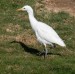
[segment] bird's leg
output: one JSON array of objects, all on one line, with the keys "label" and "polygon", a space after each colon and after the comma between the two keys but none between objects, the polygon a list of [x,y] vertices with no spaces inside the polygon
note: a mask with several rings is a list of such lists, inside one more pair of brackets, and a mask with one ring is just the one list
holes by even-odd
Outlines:
[{"label": "bird's leg", "polygon": [[55,44],[51,44],[51,48],[50,46],[51,49],[56,47],[56,45]]},{"label": "bird's leg", "polygon": [[53,48],[57,47],[55,46],[57,45],[53,44]]},{"label": "bird's leg", "polygon": [[46,44],[44,44],[45,47],[44,52],[45,50],[44,56],[44,60],[47,55],[48,51],[46,47]]}]

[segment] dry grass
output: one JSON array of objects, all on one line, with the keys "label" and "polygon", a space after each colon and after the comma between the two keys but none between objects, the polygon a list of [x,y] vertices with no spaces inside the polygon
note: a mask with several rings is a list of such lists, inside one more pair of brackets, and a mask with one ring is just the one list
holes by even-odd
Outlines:
[{"label": "dry grass", "polygon": [[[16,41],[21,42],[22,42],[26,45],[31,46],[35,48],[38,48],[40,45],[35,36],[32,30],[33,29],[28,29],[26,30],[22,33],[16,36]],[[37,45],[37,46],[36,47],[36,45]]]},{"label": "dry grass", "polygon": [[8,26],[6,25],[3,29],[7,32],[13,33],[17,31],[18,33],[18,31],[23,29],[22,28],[21,26],[17,24],[15,25],[12,23],[11,22]]}]

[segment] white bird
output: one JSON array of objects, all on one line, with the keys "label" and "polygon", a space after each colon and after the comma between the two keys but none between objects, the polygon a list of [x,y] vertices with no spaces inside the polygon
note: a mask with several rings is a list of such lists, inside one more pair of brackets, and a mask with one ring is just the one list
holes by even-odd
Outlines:
[{"label": "white bird", "polygon": [[45,57],[47,55],[48,51],[46,45],[48,44],[52,46],[53,48],[54,44],[57,44],[63,47],[66,47],[65,43],[63,41],[55,31],[53,28],[46,24],[37,20],[36,19],[34,16],[33,10],[29,5],[25,5],[25,6],[17,10],[18,11],[27,11],[29,18],[30,23],[32,28],[35,33],[36,37],[39,42],[45,46],[44,52],[45,50]]}]

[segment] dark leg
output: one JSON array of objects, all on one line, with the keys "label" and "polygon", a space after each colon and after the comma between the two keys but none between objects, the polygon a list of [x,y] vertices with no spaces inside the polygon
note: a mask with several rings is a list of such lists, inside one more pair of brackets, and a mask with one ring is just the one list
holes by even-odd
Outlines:
[{"label": "dark leg", "polygon": [[55,43],[51,44],[51,48],[55,48],[57,46],[54,44]]},{"label": "dark leg", "polygon": [[57,45],[53,44],[53,48],[57,47],[55,46]]}]

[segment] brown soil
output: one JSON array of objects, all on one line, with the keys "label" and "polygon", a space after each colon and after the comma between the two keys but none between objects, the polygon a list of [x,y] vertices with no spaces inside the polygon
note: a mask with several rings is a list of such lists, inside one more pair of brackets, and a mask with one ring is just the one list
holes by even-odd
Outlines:
[{"label": "brown soil", "polygon": [[[75,0],[43,0],[44,6],[48,11],[58,12],[63,11],[68,12],[70,14],[75,16]],[[41,4],[41,3],[40,2],[40,4]]]}]

